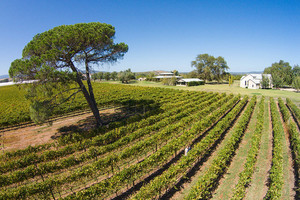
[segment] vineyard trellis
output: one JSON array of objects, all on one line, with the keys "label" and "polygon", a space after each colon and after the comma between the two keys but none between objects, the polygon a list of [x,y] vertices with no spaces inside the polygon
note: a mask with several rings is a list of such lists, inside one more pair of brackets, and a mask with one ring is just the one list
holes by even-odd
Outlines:
[{"label": "vineyard trellis", "polygon": [[[243,137],[255,106],[258,107],[258,116],[255,130],[252,135],[250,148],[237,185],[233,188],[232,199],[244,199],[245,189],[249,185],[257,161],[264,118],[264,105],[267,100],[263,97],[253,97],[221,94],[209,92],[196,92],[158,88],[153,88],[95,83],[95,92],[98,104],[104,106],[115,105],[128,107],[133,106],[133,110],[140,109],[140,111],[125,119],[111,123],[107,126],[83,133],[75,133],[59,138],[55,142],[2,153],[0,157],[0,199],[24,199],[28,198],[43,199],[110,199],[115,197],[133,199],[160,199],[168,195],[175,186],[183,179],[196,163],[209,159],[216,146],[221,143],[223,147],[219,150],[204,174],[189,191],[185,199],[208,199],[212,197],[212,193],[218,186],[219,180],[230,165],[232,159]],[[299,109],[287,98],[286,103],[280,98],[276,101],[270,97],[274,143],[269,189],[266,198],[275,199],[281,198],[282,177],[282,148],[281,139],[284,133],[280,117],[280,112],[290,134],[291,148],[294,157],[295,167],[299,176],[300,161],[299,157],[300,149],[299,129],[295,121],[298,116]],[[5,127],[9,124],[21,123],[17,116],[10,121],[5,118],[0,118],[0,126]],[[77,106],[81,103],[80,96],[71,111],[84,109],[85,105]],[[230,138],[223,143],[222,139],[231,128]],[[11,116],[27,112],[19,108]],[[188,146],[192,148],[185,156],[184,149]],[[22,104],[16,96],[12,95],[16,102]],[[0,108],[9,106],[8,101]],[[7,90],[14,90],[14,87],[8,87]],[[23,101],[24,108],[27,103]]]}]

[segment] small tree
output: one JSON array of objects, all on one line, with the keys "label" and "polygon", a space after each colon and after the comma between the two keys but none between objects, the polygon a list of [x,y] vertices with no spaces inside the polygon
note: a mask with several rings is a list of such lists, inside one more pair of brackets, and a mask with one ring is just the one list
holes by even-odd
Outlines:
[{"label": "small tree", "polygon": [[298,93],[300,89],[300,76],[296,76],[298,77],[295,77],[292,84],[293,88],[297,90]]},{"label": "small tree", "polygon": [[229,84],[230,87],[233,83],[233,76],[231,75],[230,74],[228,78]]},{"label": "small tree", "polygon": [[261,80],[262,89],[266,89],[269,88],[270,84],[270,81],[268,77],[263,75],[262,76],[262,82]]},{"label": "small tree", "polygon": [[284,82],[283,78],[277,73],[273,73],[272,76],[272,83],[275,88],[278,88],[283,86]]},{"label": "small tree", "polygon": [[154,77],[155,77],[155,73],[153,72],[149,72],[146,77],[148,81],[153,81]]},{"label": "small tree", "polygon": [[[67,25],[59,26],[40,34],[38,34],[27,44],[23,50],[22,59],[18,59],[12,62],[9,72],[10,76],[18,80],[38,80],[34,83],[29,85],[27,97],[31,100],[31,117],[37,122],[43,123],[50,115],[54,107],[74,97],[77,93],[82,92],[96,120],[97,126],[102,124],[98,108],[95,99],[92,85],[90,79],[90,74],[95,64],[104,63],[108,62],[112,63],[123,57],[128,50],[128,46],[123,43],[115,44],[113,40],[115,33],[114,27],[108,24],[95,22],[91,23],[83,23],[72,25]],[[86,79],[86,85],[82,81]]]},{"label": "small tree", "polygon": [[179,76],[179,72],[177,70],[173,70],[172,72],[175,76]]},{"label": "small tree", "polygon": [[102,72],[98,72],[97,74],[97,78],[101,81],[103,78],[104,80],[104,73]]},{"label": "small tree", "polygon": [[111,76],[109,72],[105,72],[107,73],[104,73],[104,79],[108,81],[109,81]]},{"label": "small tree", "polygon": [[135,77],[134,73],[132,73],[130,68],[124,71],[119,72],[118,77],[121,82],[124,83],[128,84],[130,80],[135,79]]},{"label": "small tree", "polygon": [[99,79],[98,78],[97,73],[93,73],[91,76],[92,79],[95,83],[95,80]]},{"label": "small tree", "polygon": [[115,71],[114,70],[111,74],[111,79],[115,81],[117,78],[117,72]]}]

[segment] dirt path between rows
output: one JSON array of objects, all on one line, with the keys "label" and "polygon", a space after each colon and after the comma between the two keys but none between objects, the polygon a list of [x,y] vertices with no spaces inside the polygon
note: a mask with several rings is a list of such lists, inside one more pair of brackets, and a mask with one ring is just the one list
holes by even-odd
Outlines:
[{"label": "dirt path between rows", "polygon": [[[6,151],[25,148],[30,145],[33,146],[48,143],[54,142],[54,138],[55,138],[63,133],[60,129],[66,127],[75,126],[85,131],[95,127],[95,122],[93,116],[91,112],[84,112],[86,113],[79,114],[75,116],[69,116],[64,118],[60,118],[53,121],[52,125],[46,124],[41,126],[37,125],[29,126],[21,128],[14,130],[5,130],[0,132],[1,136],[0,138],[1,148],[2,151]],[[101,110],[100,114],[104,120],[107,120],[118,114],[122,111],[113,108],[111,109]]]}]

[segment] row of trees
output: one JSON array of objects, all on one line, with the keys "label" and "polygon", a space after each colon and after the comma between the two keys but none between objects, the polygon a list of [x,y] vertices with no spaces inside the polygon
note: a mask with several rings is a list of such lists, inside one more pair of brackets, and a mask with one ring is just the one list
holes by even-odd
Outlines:
[{"label": "row of trees", "polygon": [[131,80],[136,78],[135,75],[136,74],[132,72],[131,69],[126,69],[128,70],[118,72],[114,72],[116,71],[109,73],[111,72],[100,72],[92,74],[91,77],[94,81],[97,80],[108,80],[106,81],[112,80],[116,81],[117,80],[122,81],[122,83],[127,83]]},{"label": "row of trees", "polygon": [[115,80],[113,81],[117,80],[117,77],[118,73],[114,71],[115,72],[101,72],[93,73],[91,76],[92,80]]}]

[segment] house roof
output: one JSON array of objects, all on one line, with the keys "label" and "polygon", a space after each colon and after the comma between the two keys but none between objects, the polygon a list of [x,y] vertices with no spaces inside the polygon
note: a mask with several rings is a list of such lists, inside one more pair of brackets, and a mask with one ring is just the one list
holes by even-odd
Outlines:
[{"label": "house roof", "polygon": [[187,79],[182,79],[177,82],[195,82],[193,81],[198,82],[202,82],[203,80],[196,78],[185,78]]},{"label": "house roof", "polygon": [[153,78],[173,78],[173,77],[177,78],[181,78],[181,76],[156,76]]},{"label": "house roof", "polygon": [[271,74],[249,74],[247,75],[242,77],[241,80],[248,76],[252,76],[254,81],[255,80],[261,81],[263,76],[266,77],[271,78]]},{"label": "house roof", "polygon": [[255,83],[256,84],[260,84],[261,80],[255,79],[251,79],[248,81],[251,81]]}]

